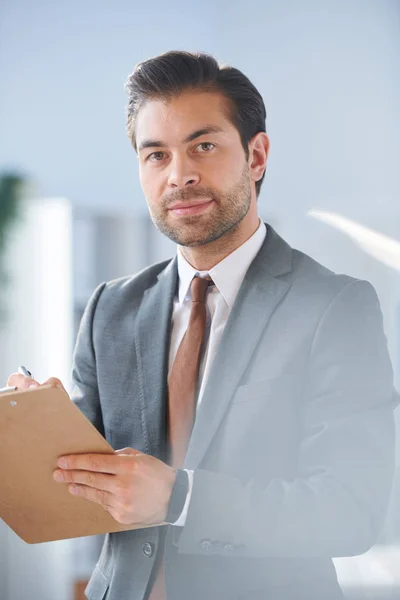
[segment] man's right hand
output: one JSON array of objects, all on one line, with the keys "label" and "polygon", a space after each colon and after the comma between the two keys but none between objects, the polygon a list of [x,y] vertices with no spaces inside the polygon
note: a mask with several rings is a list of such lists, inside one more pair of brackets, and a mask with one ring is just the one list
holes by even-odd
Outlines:
[{"label": "man's right hand", "polygon": [[20,390],[26,390],[32,387],[39,387],[47,385],[50,385],[54,387],[57,387],[66,391],[62,383],[59,379],[52,377],[47,380],[41,384],[35,380],[29,377],[25,377],[25,376],[19,373],[14,373],[9,376],[7,383],[7,386],[16,387]]}]

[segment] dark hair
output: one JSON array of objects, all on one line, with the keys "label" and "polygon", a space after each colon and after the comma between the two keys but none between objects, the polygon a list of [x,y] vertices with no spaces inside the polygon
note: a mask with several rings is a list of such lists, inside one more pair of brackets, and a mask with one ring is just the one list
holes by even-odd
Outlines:
[{"label": "dark hair", "polygon": [[[127,117],[127,132],[132,143],[136,150],[134,124],[139,110],[147,99],[169,99],[187,90],[217,91],[222,93],[228,100],[230,105],[229,118],[240,134],[241,142],[248,158],[249,154],[248,143],[258,132],[265,132],[266,109],[262,97],[256,88],[246,76],[239,70],[233,67],[220,65],[213,56],[203,53],[193,53],[181,51],[171,51],[138,64],[128,79],[125,86],[129,96],[126,113]],[[265,172],[263,176],[256,184],[256,192],[258,197]]]}]

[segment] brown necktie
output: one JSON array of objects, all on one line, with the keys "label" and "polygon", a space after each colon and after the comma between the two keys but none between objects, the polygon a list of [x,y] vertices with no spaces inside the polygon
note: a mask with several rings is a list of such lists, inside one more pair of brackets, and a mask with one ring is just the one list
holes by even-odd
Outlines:
[{"label": "brown necktie", "polygon": [[[168,380],[168,434],[170,453],[169,464],[178,468],[182,467],[193,427],[196,407],[196,394],[202,345],[206,324],[206,307],[205,300],[208,286],[213,284],[212,280],[198,277],[194,277],[191,284],[192,305],[188,327],[179,346]],[[159,565],[155,581],[149,596],[149,600],[166,600],[164,565],[163,555],[160,548]]]},{"label": "brown necktie", "polygon": [[205,302],[207,288],[213,282],[208,279],[194,277],[191,284],[192,305],[188,327],[179,346],[170,374],[168,384],[168,436],[171,452],[169,461],[172,466],[180,468],[183,464],[192,430],[195,416],[195,401],[202,344],[206,325],[206,306]]}]

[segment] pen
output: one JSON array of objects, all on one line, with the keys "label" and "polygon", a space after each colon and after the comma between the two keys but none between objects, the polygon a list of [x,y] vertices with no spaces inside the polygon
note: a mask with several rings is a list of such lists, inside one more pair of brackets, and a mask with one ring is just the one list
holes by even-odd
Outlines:
[{"label": "pen", "polygon": [[[27,370],[25,366],[21,366],[19,367],[18,368],[18,373],[23,375],[27,377],[33,378],[31,372]],[[18,389],[16,386],[8,386],[0,388],[0,393],[4,393],[8,392],[15,391]]]},{"label": "pen", "polygon": [[18,368],[18,373],[23,375],[26,377],[33,378],[33,377],[30,371],[29,371],[25,368],[27,367],[21,366],[19,367]]},{"label": "pen", "polygon": [[15,387],[11,386],[12,387],[7,386],[5,387],[0,388],[0,393],[4,393],[14,391],[18,390],[17,389],[16,385]]}]

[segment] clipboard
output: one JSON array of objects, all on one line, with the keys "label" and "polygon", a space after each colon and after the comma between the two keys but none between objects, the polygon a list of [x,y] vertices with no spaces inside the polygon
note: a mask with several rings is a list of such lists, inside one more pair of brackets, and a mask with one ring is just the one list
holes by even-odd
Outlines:
[{"label": "clipboard", "polygon": [[101,505],[69,493],[67,483],[58,483],[52,478],[59,456],[70,454],[95,453],[114,454],[114,450],[92,424],[71,400],[64,390],[49,385],[22,391],[7,392],[0,395],[0,517],[21,539],[30,544],[137,529],[137,526],[119,524]]}]

